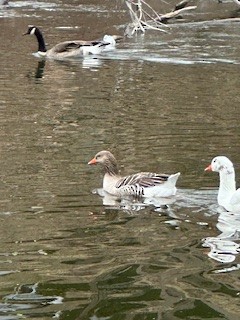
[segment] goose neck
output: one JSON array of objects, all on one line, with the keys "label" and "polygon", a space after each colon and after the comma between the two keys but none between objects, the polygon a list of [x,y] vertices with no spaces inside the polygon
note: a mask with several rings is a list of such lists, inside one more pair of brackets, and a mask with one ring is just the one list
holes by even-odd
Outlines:
[{"label": "goose neck", "polygon": [[47,51],[44,39],[42,34],[40,30],[37,28],[35,32],[35,35],[37,39],[38,43],[38,51],[41,52],[45,52]]},{"label": "goose neck", "polygon": [[117,176],[119,173],[119,171],[116,161],[110,160],[112,161],[106,161],[104,165],[104,169],[105,173],[109,174],[111,176]]},{"label": "goose neck", "polygon": [[232,171],[224,172],[220,172],[220,184],[219,191],[226,192],[232,192],[236,191],[236,187],[235,174],[234,170]]}]

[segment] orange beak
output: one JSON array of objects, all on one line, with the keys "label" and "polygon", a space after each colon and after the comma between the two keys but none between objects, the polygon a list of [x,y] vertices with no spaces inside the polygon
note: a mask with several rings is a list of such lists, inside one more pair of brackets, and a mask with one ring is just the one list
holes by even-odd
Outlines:
[{"label": "orange beak", "polygon": [[96,158],[94,158],[88,162],[88,165],[96,165],[97,163]]},{"label": "orange beak", "polygon": [[204,171],[212,171],[212,168],[211,163],[210,165],[206,167]]}]

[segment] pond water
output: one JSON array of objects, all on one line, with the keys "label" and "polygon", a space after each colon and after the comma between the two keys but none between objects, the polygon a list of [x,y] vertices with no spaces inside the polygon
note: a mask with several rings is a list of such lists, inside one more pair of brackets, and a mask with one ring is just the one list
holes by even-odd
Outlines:
[{"label": "pond water", "polygon": [[[240,20],[212,20],[202,22],[202,13],[196,14],[197,20],[173,23],[166,33],[151,31],[123,40],[114,51],[95,57],[70,61],[42,61],[31,55],[38,48],[34,37],[21,37],[30,23],[41,27],[49,46],[67,39],[92,39],[107,34],[124,34],[123,25],[130,20],[123,1],[43,1],[12,1],[9,6],[0,9],[1,66],[0,79],[1,90],[0,103],[1,196],[0,201],[0,319],[132,319],[136,320],[171,319],[239,319],[239,242],[240,218],[217,207],[218,174],[203,172],[214,156],[224,154],[234,161],[238,183],[240,178],[240,128],[239,124],[240,48]],[[172,173],[180,171],[177,195],[173,202],[166,205],[152,200],[148,203],[113,202],[99,196],[93,190],[102,186],[102,173],[100,168],[87,166],[87,162],[99,151],[105,149],[111,150],[118,160],[123,174],[145,171]],[[220,3],[216,1],[211,12],[226,16],[237,15],[237,7],[232,1]]]}]

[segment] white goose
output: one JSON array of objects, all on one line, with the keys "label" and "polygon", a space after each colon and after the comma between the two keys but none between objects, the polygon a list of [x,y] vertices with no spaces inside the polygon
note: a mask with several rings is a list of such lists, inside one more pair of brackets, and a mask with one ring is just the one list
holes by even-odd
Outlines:
[{"label": "white goose", "polygon": [[108,151],[99,151],[92,160],[88,162],[89,165],[100,164],[102,165],[104,169],[103,188],[106,192],[115,196],[125,196],[156,197],[170,197],[176,194],[177,189],[175,185],[180,174],[181,173],[177,173],[172,175],[151,173],[149,172],[142,172],[127,176],[123,177],[120,176],[119,171],[116,160],[112,153]]},{"label": "white goose", "polygon": [[219,172],[220,182],[218,194],[218,204],[226,209],[227,211],[234,212],[240,211],[240,189],[236,189],[235,172],[233,164],[226,156],[218,156],[214,158],[209,166],[205,168],[205,171],[212,171]]},{"label": "white goose", "polygon": [[29,26],[27,32],[23,35],[35,35],[37,39],[38,43],[38,49],[37,53],[39,57],[46,57],[52,59],[61,59],[76,58],[85,56],[91,54],[100,54],[107,47],[111,47],[112,50],[115,46],[116,42],[114,36],[105,35],[102,40],[87,41],[81,40],[67,41],[59,43],[53,47],[51,49],[47,50],[44,39],[43,35],[39,28],[35,26]]}]

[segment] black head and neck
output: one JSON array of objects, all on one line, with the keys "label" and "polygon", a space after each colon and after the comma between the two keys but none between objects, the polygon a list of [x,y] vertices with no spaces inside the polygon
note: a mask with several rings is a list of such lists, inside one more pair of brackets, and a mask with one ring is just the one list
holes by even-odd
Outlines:
[{"label": "black head and neck", "polygon": [[47,51],[44,39],[42,34],[39,28],[35,26],[29,26],[28,31],[23,35],[35,35],[37,39],[38,43],[38,51],[41,52],[45,52]]}]

